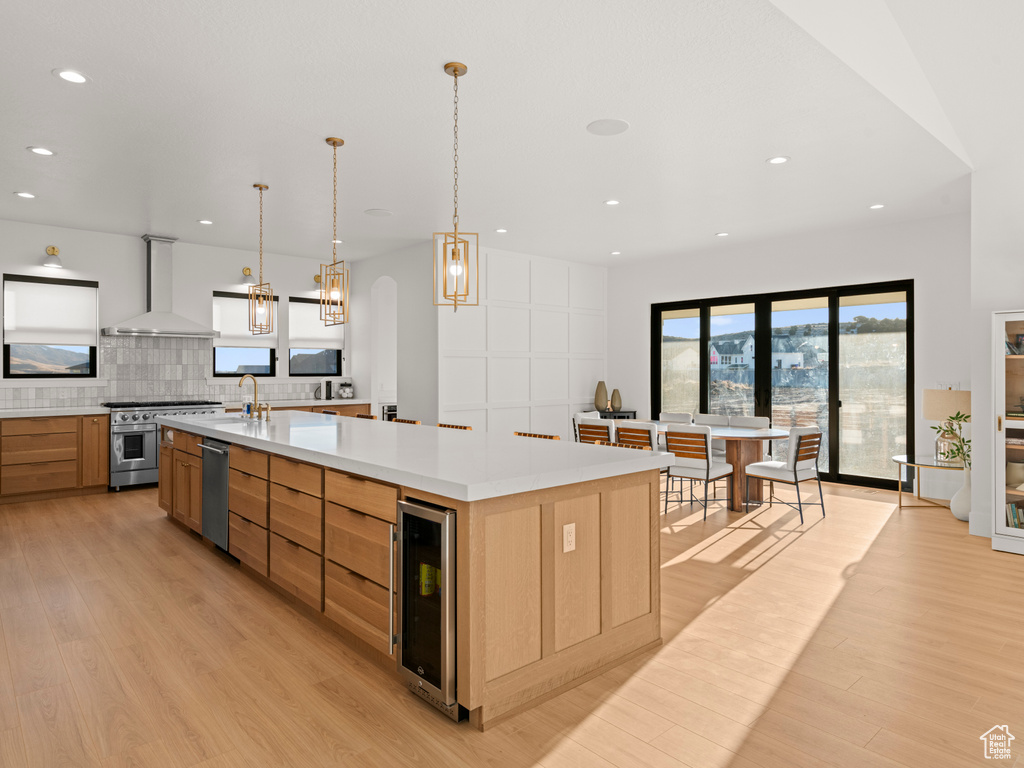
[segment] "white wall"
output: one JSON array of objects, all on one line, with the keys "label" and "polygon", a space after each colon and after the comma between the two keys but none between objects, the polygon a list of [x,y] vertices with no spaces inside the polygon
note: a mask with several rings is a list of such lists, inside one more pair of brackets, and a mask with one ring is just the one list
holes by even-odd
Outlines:
[{"label": "white wall", "polygon": [[604,378],[606,347],[606,268],[485,248],[481,250],[480,307],[439,308],[439,384],[440,420],[472,426],[476,430],[503,432],[530,431],[557,435],[571,440],[571,414],[580,409],[591,409],[597,381]]},{"label": "white wall", "polygon": [[[652,303],[827,287],[913,278],[915,289],[915,334],[916,438],[918,452],[928,453],[935,436],[921,416],[920,391],[943,382],[959,382],[962,389],[971,389],[971,327],[968,300],[972,281],[970,219],[964,214],[890,226],[808,233],[747,246],[717,241],[704,252],[639,263],[629,263],[609,269],[608,387],[619,387],[624,403],[635,404],[642,419],[650,416],[650,324]],[[958,488],[959,474],[934,472],[925,476],[926,493],[947,498]]]},{"label": "white wall", "polygon": [[397,402],[398,350],[398,293],[396,280],[387,276],[377,278],[371,287],[372,346],[370,360],[371,386],[371,396],[375,414],[379,404]]}]

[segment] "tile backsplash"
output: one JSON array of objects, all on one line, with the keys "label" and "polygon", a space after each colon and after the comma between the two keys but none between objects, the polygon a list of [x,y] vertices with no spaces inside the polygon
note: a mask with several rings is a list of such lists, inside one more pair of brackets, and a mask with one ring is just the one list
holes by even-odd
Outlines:
[{"label": "tile backsplash", "polygon": [[[237,378],[227,378],[215,384],[208,383],[212,368],[212,341],[208,339],[157,337],[111,337],[101,336],[98,348],[98,378],[107,382],[106,386],[63,386],[59,383],[48,384],[46,380],[39,380],[21,387],[0,389],[0,408],[90,406],[109,401],[202,399],[236,402],[241,399]],[[284,382],[260,381],[260,400],[276,399],[281,400],[310,398],[319,383],[317,378]]]}]

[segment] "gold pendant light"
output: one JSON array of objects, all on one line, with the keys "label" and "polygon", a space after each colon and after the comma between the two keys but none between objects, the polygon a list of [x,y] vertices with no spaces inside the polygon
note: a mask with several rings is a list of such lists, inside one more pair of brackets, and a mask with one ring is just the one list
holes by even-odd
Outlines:
[{"label": "gold pendant light", "polygon": [[263,282],[263,191],[270,189],[266,184],[257,183],[252,186],[259,190],[259,283],[248,287],[249,307],[249,324],[250,332],[254,335],[269,334],[273,332],[273,317],[274,311],[273,292],[269,283]]},{"label": "gold pendant light", "polygon": [[326,143],[333,147],[334,160],[332,264],[321,264],[321,272],[317,279],[320,289],[320,298],[321,320],[328,326],[348,323],[349,274],[344,261],[337,261],[337,245],[339,241],[337,235],[337,148],[344,145],[342,138],[326,138]]},{"label": "gold pendant light", "polygon": [[453,306],[456,312],[459,305],[474,306],[479,304],[479,254],[478,233],[459,232],[458,199],[458,79],[468,71],[466,65],[458,62],[449,62],[444,67],[444,71],[454,78],[454,196],[453,231],[433,233],[433,261],[434,305],[439,306]]}]

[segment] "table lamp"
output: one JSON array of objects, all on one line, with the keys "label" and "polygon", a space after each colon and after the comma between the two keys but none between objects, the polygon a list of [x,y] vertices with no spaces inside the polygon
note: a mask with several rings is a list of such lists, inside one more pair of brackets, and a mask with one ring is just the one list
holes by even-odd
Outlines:
[{"label": "table lamp", "polygon": [[[922,414],[924,419],[943,423],[958,412],[969,414],[971,410],[971,394],[969,390],[938,389],[924,389],[922,395]],[[950,444],[941,431],[936,435],[935,448],[935,458],[940,459],[949,450]]]}]

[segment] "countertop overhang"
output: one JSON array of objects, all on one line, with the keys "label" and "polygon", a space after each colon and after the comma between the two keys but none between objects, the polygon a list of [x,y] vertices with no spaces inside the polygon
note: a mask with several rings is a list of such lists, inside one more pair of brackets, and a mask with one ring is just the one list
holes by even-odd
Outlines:
[{"label": "countertop overhang", "polygon": [[236,415],[158,417],[157,424],[253,449],[468,502],[663,468],[674,463],[673,454],[481,432],[477,432],[310,413],[285,411],[272,414],[269,422],[244,419]]}]

